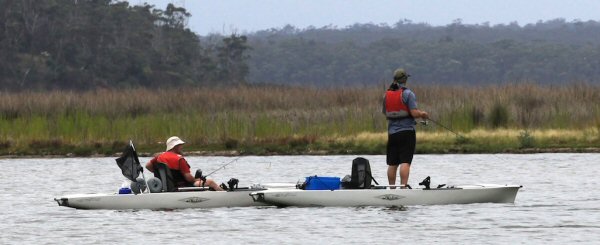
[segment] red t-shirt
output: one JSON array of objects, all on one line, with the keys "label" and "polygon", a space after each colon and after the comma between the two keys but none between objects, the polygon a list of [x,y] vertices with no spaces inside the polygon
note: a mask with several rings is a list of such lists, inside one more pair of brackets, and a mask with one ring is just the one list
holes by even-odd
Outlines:
[{"label": "red t-shirt", "polygon": [[182,174],[189,173],[190,173],[190,167],[186,160],[180,155],[173,152],[167,151],[153,158],[150,162],[154,165],[158,162],[166,163],[168,167],[172,170],[176,170],[182,173]]}]

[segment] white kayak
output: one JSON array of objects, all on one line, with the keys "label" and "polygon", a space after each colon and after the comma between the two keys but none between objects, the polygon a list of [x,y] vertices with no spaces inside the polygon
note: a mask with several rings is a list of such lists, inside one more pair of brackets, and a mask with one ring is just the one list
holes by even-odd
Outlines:
[{"label": "white kayak", "polygon": [[468,185],[439,188],[424,189],[420,188],[410,189],[390,189],[386,188],[364,189],[311,190],[293,189],[268,190],[252,192],[251,195],[256,202],[269,204],[279,206],[339,206],[343,207],[362,206],[392,206],[425,205],[461,204],[480,203],[514,203],[518,190],[523,186],[515,185],[496,185],[486,184],[484,185]]},{"label": "white kayak", "polygon": [[268,204],[253,201],[253,199],[249,194],[254,192],[267,190],[266,186],[276,189],[289,188],[294,185],[289,184],[285,185],[279,184],[268,185],[262,186],[259,185],[255,186],[238,188],[232,191],[215,191],[203,190],[153,193],[129,194],[108,193],[94,194],[76,194],[59,197],[54,199],[59,206],[63,206],[80,209],[108,209],[112,210],[133,209],[151,209],[155,210],[166,209],[199,208],[238,207],[261,206]]},{"label": "white kayak", "polygon": [[[249,194],[253,192],[266,190],[270,188],[294,188],[294,184],[271,183],[263,185],[255,184],[249,187],[238,188],[238,179],[232,178],[227,182],[229,187],[224,187],[229,191],[211,191],[206,187],[190,187],[176,188],[171,171],[165,163],[155,165],[154,176],[146,179],[143,174],[143,168],[140,163],[132,141],[131,141],[121,156],[115,160],[123,175],[128,179],[128,185],[124,184],[118,193],[82,194],[75,194],[58,197],[53,199],[61,206],[82,209],[108,209],[112,210],[131,209],[167,209],[200,208],[237,207],[260,206],[267,204],[255,202]],[[194,178],[203,179],[202,171],[198,169]],[[237,160],[236,158],[211,173],[216,171]]]}]

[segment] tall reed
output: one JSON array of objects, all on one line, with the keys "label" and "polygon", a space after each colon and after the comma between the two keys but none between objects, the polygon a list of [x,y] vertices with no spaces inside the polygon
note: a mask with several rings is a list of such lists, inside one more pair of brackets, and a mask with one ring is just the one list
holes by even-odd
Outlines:
[{"label": "tall reed", "polygon": [[[62,91],[40,92],[0,93],[0,145],[15,146],[57,141],[67,145],[90,144],[103,144],[131,139],[143,144],[158,144],[171,135],[176,135],[201,144],[220,144],[224,142],[259,142],[298,138],[311,139],[356,136],[362,133],[378,133],[386,131],[386,120],[381,111],[383,91],[375,87],[331,89],[320,89],[300,87],[277,87],[249,86],[226,88],[193,88],[162,90],[136,89],[122,91],[112,90],[99,90],[87,92],[66,92]],[[513,84],[483,87],[435,86],[411,86],[417,96],[420,108],[429,112],[431,117],[451,128],[463,132],[479,129],[509,128],[516,129],[586,129],[600,126],[600,87],[587,84],[576,84],[569,86],[543,86],[531,84]],[[442,130],[437,127],[425,127],[418,130],[431,131]]]}]

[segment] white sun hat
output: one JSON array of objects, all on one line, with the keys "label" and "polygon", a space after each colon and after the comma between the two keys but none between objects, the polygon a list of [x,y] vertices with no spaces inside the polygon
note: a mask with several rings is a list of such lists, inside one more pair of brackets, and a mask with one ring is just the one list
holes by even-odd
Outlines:
[{"label": "white sun hat", "polygon": [[176,146],[181,144],[185,144],[185,142],[180,139],[180,138],[176,136],[173,136],[168,139],[167,138],[166,145],[166,151],[168,151],[175,147]]}]

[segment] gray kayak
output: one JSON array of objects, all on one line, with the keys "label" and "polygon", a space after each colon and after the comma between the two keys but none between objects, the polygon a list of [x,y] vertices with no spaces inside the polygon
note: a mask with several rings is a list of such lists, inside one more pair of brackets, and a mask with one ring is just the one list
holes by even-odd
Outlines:
[{"label": "gray kayak", "polygon": [[358,189],[316,190],[288,189],[275,189],[252,192],[251,195],[254,201],[278,206],[299,206],[303,207],[314,206],[337,206],[341,207],[364,206],[392,206],[425,205],[465,204],[476,203],[514,203],[518,190],[523,187],[519,185],[505,185],[484,184],[480,185],[465,185],[442,188],[436,188],[426,189],[422,188],[408,189],[392,189],[388,188]]},{"label": "gray kayak", "polygon": [[79,209],[108,209],[112,210],[133,209],[156,209],[154,210],[164,209],[201,208],[240,207],[263,206],[269,204],[255,202],[249,194],[258,191],[264,191],[270,189],[288,189],[293,188],[293,184],[272,183],[263,185],[255,185],[248,187],[242,187],[227,191],[212,191],[202,188],[179,188],[183,191],[173,192],[147,193],[133,194],[103,193],[95,194],[77,194],[61,196],[54,199],[59,205]]}]

